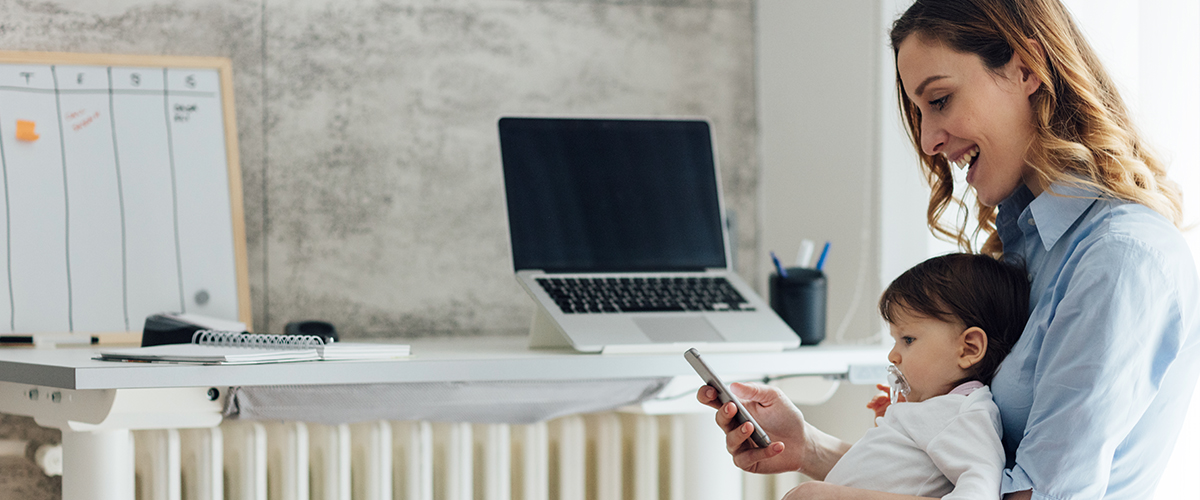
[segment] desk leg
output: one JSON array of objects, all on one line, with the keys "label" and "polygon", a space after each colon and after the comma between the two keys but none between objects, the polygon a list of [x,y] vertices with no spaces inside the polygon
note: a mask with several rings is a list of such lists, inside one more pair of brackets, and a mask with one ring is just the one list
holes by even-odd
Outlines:
[{"label": "desk leg", "polygon": [[89,432],[78,432],[67,430],[62,431],[63,465],[62,500],[84,500],[97,499],[134,500],[134,458],[132,438],[129,429],[117,429]]}]

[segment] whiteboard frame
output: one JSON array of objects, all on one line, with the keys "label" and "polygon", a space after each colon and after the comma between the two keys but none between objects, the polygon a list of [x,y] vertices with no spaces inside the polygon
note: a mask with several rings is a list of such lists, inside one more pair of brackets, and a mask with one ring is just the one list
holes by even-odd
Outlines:
[{"label": "whiteboard frame", "polygon": [[[245,229],[242,185],[234,98],[231,59],[222,57],[79,53],[7,51],[0,51],[0,64],[63,65],[81,65],[125,67],[174,68],[215,70],[219,73],[226,149],[227,172],[230,193],[238,308],[238,320],[253,328]],[[105,332],[92,332],[94,336]]]}]

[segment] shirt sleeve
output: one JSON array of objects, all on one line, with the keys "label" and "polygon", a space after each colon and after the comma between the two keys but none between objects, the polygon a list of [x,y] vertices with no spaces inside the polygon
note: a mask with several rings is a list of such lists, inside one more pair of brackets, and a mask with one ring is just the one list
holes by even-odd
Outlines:
[{"label": "shirt sleeve", "polygon": [[998,411],[988,398],[987,403],[978,403],[957,415],[927,446],[926,453],[935,465],[954,485],[954,489],[942,499],[999,499],[1001,474],[1005,464],[1005,456],[1003,446],[1000,440]]},{"label": "shirt sleeve", "polygon": [[1075,250],[1063,267],[1062,273],[1039,300],[1054,304],[1045,325],[1029,325],[1046,331],[1037,352],[1031,385],[1033,398],[1025,433],[1016,452],[1015,467],[1004,472],[1001,491],[1005,493],[1033,489],[1033,498],[1103,498],[1116,450],[1154,399],[1165,373],[1179,351],[1183,336],[1178,294],[1163,270],[1164,257],[1144,242],[1133,238],[1111,235]]}]

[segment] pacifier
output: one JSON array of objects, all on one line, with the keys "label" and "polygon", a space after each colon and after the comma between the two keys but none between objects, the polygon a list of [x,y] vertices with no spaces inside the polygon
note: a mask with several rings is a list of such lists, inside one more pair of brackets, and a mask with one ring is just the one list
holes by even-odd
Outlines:
[{"label": "pacifier", "polygon": [[904,376],[895,365],[889,365],[888,370],[888,383],[890,387],[890,395],[891,403],[899,403],[898,398],[901,394],[907,399],[911,389],[908,382]]}]

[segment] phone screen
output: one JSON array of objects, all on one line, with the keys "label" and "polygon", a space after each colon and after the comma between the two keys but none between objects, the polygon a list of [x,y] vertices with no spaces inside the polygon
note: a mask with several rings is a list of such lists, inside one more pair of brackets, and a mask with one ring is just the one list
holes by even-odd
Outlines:
[{"label": "phone screen", "polygon": [[694,347],[685,352],[684,357],[706,383],[717,391],[719,400],[723,406],[731,401],[735,403],[738,413],[733,417],[738,426],[747,421],[753,425],[753,431],[750,437],[753,443],[760,448],[766,448],[771,442],[768,436],[736,397],[732,395],[728,388],[708,367],[701,358],[699,353]]}]

